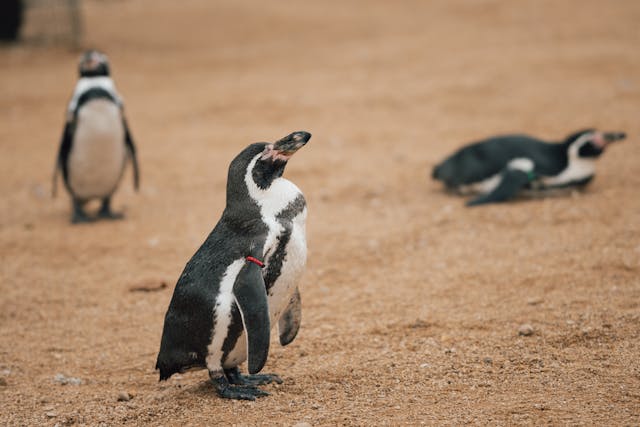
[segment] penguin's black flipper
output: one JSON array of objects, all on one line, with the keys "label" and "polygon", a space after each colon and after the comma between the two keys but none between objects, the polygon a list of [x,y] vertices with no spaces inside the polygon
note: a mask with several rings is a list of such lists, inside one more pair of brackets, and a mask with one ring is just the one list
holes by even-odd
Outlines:
[{"label": "penguin's black flipper", "polygon": [[134,188],[137,192],[139,189],[139,170],[135,146],[127,123],[126,119],[123,118],[123,123],[125,131],[125,143],[130,155],[132,162],[134,177]]},{"label": "penguin's black flipper", "polygon": [[67,161],[71,148],[72,142],[73,122],[68,120],[65,124],[62,135],[59,149],[54,169],[52,183],[52,196],[56,197],[58,171],[62,169],[63,178],[66,184],[68,178]]},{"label": "penguin's black flipper", "polygon": [[268,357],[270,334],[270,321],[266,289],[260,266],[248,261],[243,267],[237,277],[233,287],[233,291],[242,319],[247,336],[248,352],[248,370],[250,374],[258,373],[263,367]]},{"label": "penguin's black flipper", "polygon": [[480,196],[466,203],[467,206],[475,206],[483,204],[503,202],[512,198],[527,184],[532,180],[532,173],[518,169],[506,168],[501,175],[501,181],[495,189],[489,193]]},{"label": "penguin's black flipper", "polygon": [[291,298],[287,307],[280,318],[278,323],[279,339],[281,345],[286,346],[294,340],[298,332],[301,322],[301,300],[298,288],[296,288]]}]

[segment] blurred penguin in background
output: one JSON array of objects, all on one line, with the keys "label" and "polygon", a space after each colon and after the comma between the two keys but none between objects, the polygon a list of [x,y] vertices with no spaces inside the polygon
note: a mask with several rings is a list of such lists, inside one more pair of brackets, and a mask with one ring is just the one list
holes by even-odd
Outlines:
[{"label": "blurred penguin in background", "polygon": [[87,215],[84,208],[87,202],[97,199],[102,203],[97,218],[102,219],[123,219],[123,214],[111,211],[111,199],[118,186],[128,159],[132,162],[134,177],[134,187],[137,191],[139,184],[139,172],[135,146],[124,115],[122,100],[110,76],[110,68],[107,56],[93,49],[84,53],[80,59],[79,70],[80,77],[67,110],[67,117],[61,140],[54,173],[53,191],[55,197],[57,171],[62,172],[64,182],[72,200],[72,223],[88,222],[97,219]]},{"label": "blurred penguin in background", "polygon": [[585,129],[573,133],[560,142],[550,142],[522,134],[497,136],[485,139],[465,146],[434,167],[432,177],[437,180],[442,181],[447,189],[460,194],[475,194],[476,197],[467,202],[467,206],[473,206],[508,201],[521,194],[539,196],[549,195],[562,189],[581,189],[591,182],[595,175],[596,160],[601,156],[610,144],[625,139],[627,134],[619,131],[605,132],[594,129]]}]

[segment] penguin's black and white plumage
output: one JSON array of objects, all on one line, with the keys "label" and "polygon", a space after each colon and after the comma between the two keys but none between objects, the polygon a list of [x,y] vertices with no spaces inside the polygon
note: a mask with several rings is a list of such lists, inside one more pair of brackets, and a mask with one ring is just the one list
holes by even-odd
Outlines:
[{"label": "penguin's black and white plumage", "polygon": [[65,185],[72,198],[73,210],[72,223],[91,221],[82,207],[89,201],[96,198],[102,201],[99,217],[109,219],[119,219],[123,215],[113,213],[110,206],[111,198],[117,187],[124,171],[127,159],[131,158],[134,174],[134,188],[138,190],[139,176],[136,149],[124,115],[122,100],[110,76],[109,64],[106,55],[92,49],[82,55],[79,65],[79,78],[67,110],[67,116],[61,140],[54,173],[54,196],[58,171],[62,172]]},{"label": "penguin's black and white plumage", "polygon": [[[298,287],[306,262],[307,251],[305,226],[307,211],[305,199],[299,188],[281,176],[290,157],[310,139],[310,133],[300,131],[291,134],[274,143],[256,143],[248,146],[231,162],[228,173],[225,210],[216,226],[185,267],[178,281],[166,315],[156,367],[162,381],[177,373],[192,369],[206,369],[219,395],[226,398],[251,400],[268,394],[255,386],[281,380],[275,374],[254,375],[263,368],[268,355],[271,325],[278,321],[280,344],[287,345],[296,337],[301,319],[301,301]],[[238,368],[246,359],[250,375],[241,375]]]},{"label": "penguin's black and white plumage", "polygon": [[591,128],[573,133],[560,143],[547,142],[527,135],[509,135],[493,137],[465,146],[436,166],[433,170],[432,177],[443,182],[447,189],[463,195],[476,194],[476,198],[466,202],[468,206],[507,201],[519,194],[545,194],[552,190],[563,188],[582,188],[592,180],[595,174],[595,163],[608,144],[626,138],[625,132],[601,132]]}]

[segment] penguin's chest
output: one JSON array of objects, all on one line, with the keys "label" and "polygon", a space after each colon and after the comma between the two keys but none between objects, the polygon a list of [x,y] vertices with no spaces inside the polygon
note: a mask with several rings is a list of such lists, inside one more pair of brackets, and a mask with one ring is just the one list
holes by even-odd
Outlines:
[{"label": "penguin's chest", "polygon": [[273,325],[279,318],[286,307],[303,273],[306,264],[307,250],[305,226],[306,216],[306,207],[302,210],[293,214],[293,218],[277,221],[272,221],[275,231],[272,245],[265,252],[266,270],[264,274],[269,304],[270,318]]},{"label": "penguin's chest", "polygon": [[[296,187],[292,183],[290,189],[287,183],[286,192],[281,193],[277,200],[263,201],[262,219],[267,226],[268,232],[264,247],[264,254],[265,266],[263,270],[263,275],[267,292],[270,318],[270,325],[275,325],[287,306],[293,293],[298,285],[305,268],[307,252],[306,235],[306,220],[307,212],[305,199]],[[221,364],[225,369],[237,366],[247,359],[247,349],[246,336],[243,332],[238,338],[230,352],[222,357]]]},{"label": "penguin's chest", "polygon": [[126,157],[124,138],[125,133],[120,110],[118,106],[109,100],[96,99],[79,108],[72,146],[68,161],[68,172],[69,184],[75,196],[82,199],[107,197],[115,190],[124,168]]},{"label": "penguin's chest", "polygon": [[[552,193],[560,189],[569,189],[577,187],[581,187],[589,183],[595,174],[595,161],[588,159],[571,159],[565,168],[555,175],[540,175],[525,187],[523,194],[531,196],[544,195],[548,193]],[[502,183],[504,170],[481,181],[466,185],[462,185],[457,188],[458,192],[463,195],[476,194],[486,194],[492,192]],[[517,158],[510,161],[506,167],[512,169],[519,169],[526,173],[535,170],[535,166],[532,162],[530,168],[520,168],[514,163],[520,159]]]}]

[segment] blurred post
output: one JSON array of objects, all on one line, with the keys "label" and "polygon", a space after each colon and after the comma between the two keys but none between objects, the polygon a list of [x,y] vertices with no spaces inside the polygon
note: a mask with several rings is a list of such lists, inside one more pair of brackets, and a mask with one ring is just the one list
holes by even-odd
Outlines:
[{"label": "blurred post", "polygon": [[11,42],[17,41],[20,33],[20,28],[22,24],[24,6],[22,0],[2,0],[0,3],[0,41]]},{"label": "blurred post", "polygon": [[80,11],[79,0],[68,0],[68,5],[70,13],[71,28],[73,48],[79,49],[81,44],[83,28],[82,27],[82,21]]}]

